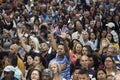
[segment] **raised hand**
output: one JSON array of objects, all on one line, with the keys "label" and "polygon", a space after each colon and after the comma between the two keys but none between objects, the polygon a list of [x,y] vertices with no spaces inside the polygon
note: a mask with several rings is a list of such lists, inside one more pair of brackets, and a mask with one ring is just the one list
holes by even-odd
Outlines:
[{"label": "raised hand", "polygon": [[51,34],[53,34],[57,31],[53,28],[50,29]]},{"label": "raised hand", "polygon": [[59,36],[60,38],[65,39],[67,38],[67,34],[65,32],[61,31],[61,34]]},{"label": "raised hand", "polygon": [[24,34],[25,33],[21,30],[23,29],[18,29],[17,31],[19,38],[22,38]]}]

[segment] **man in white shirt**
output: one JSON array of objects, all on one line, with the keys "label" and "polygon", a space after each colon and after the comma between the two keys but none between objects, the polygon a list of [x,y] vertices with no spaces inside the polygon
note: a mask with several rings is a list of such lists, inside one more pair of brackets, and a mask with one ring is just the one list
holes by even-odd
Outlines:
[{"label": "man in white shirt", "polygon": [[72,40],[74,39],[78,39],[81,43],[83,40],[82,35],[83,27],[81,22],[80,21],[76,21],[75,26],[76,24],[76,29],[77,31],[73,33],[72,34]]}]

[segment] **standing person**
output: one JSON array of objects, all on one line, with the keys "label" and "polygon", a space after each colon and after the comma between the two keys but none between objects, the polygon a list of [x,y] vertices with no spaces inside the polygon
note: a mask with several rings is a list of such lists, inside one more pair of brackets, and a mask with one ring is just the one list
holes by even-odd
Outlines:
[{"label": "standing person", "polygon": [[3,71],[4,71],[4,77],[0,80],[18,80],[18,79],[14,77],[14,67],[9,65],[10,66],[6,66]]},{"label": "standing person", "polygon": [[41,54],[41,59],[42,63],[45,68],[48,68],[48,65],[51,59],[52,60],[54,57],[55,59],[55,55],[56,55],[54,51],[51,51],[49,54],[49,47],[50,49],[49,44],[45,43],[41,43],[41,52],[40,56]]},{"label": "standing person", "polygon": [[97,50],[98,43],[98,39],[96,38],[96,34],[93,32],[91,32],[90,35],[90,42],[94,44],[92,45],[95,45],[93,49],[94,51]]},{"label": "standing person", "polygon": [[86,45],[91,47],[92,51],[93,50],[95,49],[95,45],[92,44],[94,43],[89,40],[89,33],[87,31],[83,31],[85,32],[82,32],[82,35],[83,41],[81,42],[83,46],[87,46]]},{"label": "standing person", "polygon": [[82,35],[83,27],[81,22],[80,21],[76,21],[75,23],[76,27],[75,25],[76,29],[76,32],[72,33],[72,40],[74,39],[78,39],[81,43],[83,40]]},{"label": "standing person", "polygon": [[83,55],[82,57],[81,55],[80,62],[81,67],[80,65],[81,69],[85,69],[90,77],[91,79],[95,79],[95,74],[94,70],[90,69],[89,66],[89,60],[88,62],[89,59],[87,55]]},{"label": "standing person", "polygon": [[41,56],[38,54],[37,53],[34,57],[34,68],[40,70],[41,72],[44,68],[44,67],[41,60]]},{"label": "standing person", "polygon": [[61,76],[61,70],[60,66],[56,61],[52,60],[49,64],[49,68],[52,70],[54,75],[53,80],[67,80],[65,79]]},{"label": "standing person", "polygon": [[25,73],[25,66],[22,60],[18,55],[18,45],[16,44],[12,44],[10,47],[9,51],[9,55],[16,55],[18,60],[17,63],[18,68],[19,68],[24,76]]},{"label": "standing person", "polygon": [[109,22],[109,23],[105,25],[108,27],[108,32],[110,32],[113,36],[114,41],[117,42],[119,41],[118,35],[114,29],[115,28],[115,24],[113,22]]},{"label": "standing person", "polygon": [[33,66],[34,62],[34,56],[30,54],[27,55],[26,64],[26,79],[28,79],[30,74],[30,72],[33,68],[34,64]]},{"label": "standing person", "polygon": [[72,64],[75,66],[76,64],[77,59],[81,59],[80,58],[82,54],[81,55],[82,47],[83,47],[81,43],[79,41],[77,44],[76,42],[73,46],[73,50],[70,50],[69,53],[70,59]]},{"label": "standing person", "polygon": [[62,71],[61,74],[64,78],[69,80],[70,78],[70,62],[69,57],[66,53],[65,55],[65,47],[62,43],[58,45],[57,50],[56,57],[52,60],[55,60],[59,65],[60,63],[61,71]]},{"label": "standing person", "polygon": [[116,49],[113,45],[109,45],[106,50],[107,51],[103,53],[102,56],[102,60],[105,60],[106,56],[112,56],[113,59],[118,70],[119,68],[120,70],[120,63],[119,65],[120,59],[119,60],[120,56],[118,53],[117,55]]},{"label": "standing person", "polygon": [[89,60],[89,65],[90,69],[95,70],[96,71],[99,65],[98,58],[97,56],[93,54],[89,54],[88,56]]},{"label": "standing person", "polygon": [[113,35],[111,33],[107,33],[106,37],[109,41],[111,45],[113,45],[118,51],[119,47],[119,43],[114,41]]},{"label": "standing person", "polygon": [[28,70],[33,68],[34,58],[34,56],[29,54],[27,55],[26,66],[27,71]]},{"label": "standing person", "polygon": [[22,73],[18,67],[17,64],[18,60],[16,55],[10,55],[6,58],[5,65],[6,66],[12,65],[14,68],[15,73],[14,71],[14,77],[15,77],[19,80],[21,80],[21,77]]},{"label": "standing person", "polygon": [[12,39],[10,33],[7,29],[3,29],[3,37],[2,41],[3,45],[2,43],[3,50],[4,52],[8,52],[9,50],[9,48],[12,43]]},{"label": "standing person", "polygon": [[29,39],[29,44],[31,48],[32,49],[28,48],[28,47],[23,39],[24,34],[23,34],[22,30],[23,31],[22,29],[18,29],[18,33],[17,31],[19,37],[22,48],[24,49],[26,53],[31,54],[33,55],[38,54],[40,53],[39,49],[40,49],[39,41],[38,41],[37,37],[33,36],[30,36]]}]

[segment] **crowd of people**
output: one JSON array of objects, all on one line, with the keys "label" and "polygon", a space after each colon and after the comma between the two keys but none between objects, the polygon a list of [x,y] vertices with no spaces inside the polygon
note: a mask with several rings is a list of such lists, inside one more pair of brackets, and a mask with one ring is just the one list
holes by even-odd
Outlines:
[{"label": "crowd of people", "polygon": [[120,22],[120,0],[0,0],[0,76],[0,80],[120,80]]}]

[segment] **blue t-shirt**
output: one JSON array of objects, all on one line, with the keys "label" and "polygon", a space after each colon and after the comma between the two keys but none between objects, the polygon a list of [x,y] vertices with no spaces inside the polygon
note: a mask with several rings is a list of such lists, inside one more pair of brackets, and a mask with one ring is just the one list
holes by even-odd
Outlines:
[{"label": "blue t-shirt", "polygon": [[61,74],[65,79],[70,80],[70,62],[69,57],[68,59],[66,55],[64,55],[63,58],[59,58],[57,55],[53,60],[54,60],[59,64],[67,63],[66,64],[67,66],[65,70],[61,71]]},{"label": "blue t-shirt", "polygon": [[[13,80],[18,80],[18,79],[14,77]],[[5,78],[4,78],[1,80],[5,80]]]}]

